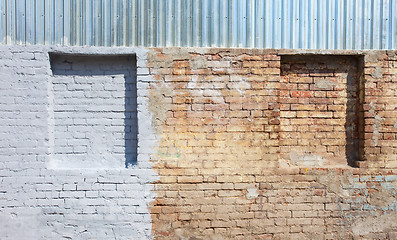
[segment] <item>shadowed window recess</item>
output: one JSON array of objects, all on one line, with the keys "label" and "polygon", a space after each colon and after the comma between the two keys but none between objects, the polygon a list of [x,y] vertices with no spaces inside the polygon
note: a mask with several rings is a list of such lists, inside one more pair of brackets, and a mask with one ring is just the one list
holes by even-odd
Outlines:
[{"label": "shadowed window recess", "polygon": [[347,164],[353,166],[361,159],[363,143],[363,124],[362,97],[359,90],[363,88],[362,80],[363,68],[362,69],[363,60],[361,56],[337,55],[310,55],[285,55],[281,57],[280,102],[283,106],[280,113],[281,117],[280,125],[281,125],[280,137],[281,158],[284,164],[302,166],[342,166]]},{"label": "shadowed window recess", "polygon": [[50,116],[52,124],[50,128],[51,164],[54,168],[123,168],[135,165],[137,160],[137,137],[138,131],[137,114],[136,55],[75,55],[52,53],[50,55],[52,74],[50,104]]}]

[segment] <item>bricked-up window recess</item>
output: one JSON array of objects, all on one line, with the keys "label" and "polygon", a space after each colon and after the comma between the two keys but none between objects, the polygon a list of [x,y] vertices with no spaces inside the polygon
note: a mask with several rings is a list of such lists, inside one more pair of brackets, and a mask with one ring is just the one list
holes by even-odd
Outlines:
[{"label": "bricked-up window recess", "polygon": [[303,166],[333,166],[344,165],[357,166],[358,161],[362,160],[363,138],[363,118],[362,101],[363,97],[360,93],[360,89],[363,89],[362,79],[363,73],[363,58],[359,56],[315,55],[283,55],[281,59],[280,102],[281,106],[280,119],[280,143],[281,159],[292,165]]},{"label": "bricked-up window recess", "polygon": [[53,76],[51,84],[50,109],[50,116],[52,123],[50,134],[50,143],[52,158],[56,167],[64,168],[121,168],[136,164],[137,154],[137,135],[138,131],[137,116],[136,55],[120,55],[116,56],[110,55],[79,55],[57,54],[51,53],[50,58]]}]

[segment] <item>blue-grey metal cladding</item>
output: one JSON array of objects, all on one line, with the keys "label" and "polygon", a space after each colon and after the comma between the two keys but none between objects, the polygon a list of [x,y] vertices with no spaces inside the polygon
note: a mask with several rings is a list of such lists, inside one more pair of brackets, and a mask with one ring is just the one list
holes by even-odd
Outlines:
[{"label": "blue-grey metal cladding", "polygon": [[397,0],[0,0],[0,44],[29,44],[95,46],[134,46],[157,47],[171,46],[196,47],[234,47],[257,48],[316,49],[397,49]]}]

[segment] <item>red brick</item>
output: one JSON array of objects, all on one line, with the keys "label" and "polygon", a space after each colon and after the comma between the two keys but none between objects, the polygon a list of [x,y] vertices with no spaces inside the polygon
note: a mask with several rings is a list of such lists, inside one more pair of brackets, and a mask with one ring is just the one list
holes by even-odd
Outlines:
[{"label": "red brick", "polygon": [[314,93],[311,91],[291,91],[291,97],[298,98],[308,98],[313,97]]}]

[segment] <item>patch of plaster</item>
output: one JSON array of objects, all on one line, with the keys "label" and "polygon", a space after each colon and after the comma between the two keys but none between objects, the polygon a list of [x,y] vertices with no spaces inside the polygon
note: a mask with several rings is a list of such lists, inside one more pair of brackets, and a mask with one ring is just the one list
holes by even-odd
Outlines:
[{"label": "patch of plaster", "polygon": [[376,69],[372,72],[371,76],[376,79],[378,79],[383,77],[383,69],[381,67],[378,66],[374,68]]},{"label": "patch of plaster", "polygon": [[378,146],[379,139],[381,127],[381,123],[383,119],[379,115],[375,115],[374,119],[373,130],[373,144],[374,146]]},{"label": "patch of plaster", "polygon": [[374,115],[375,113],[375,108],[374,101],[371,101],[369,104],[369,108],[370,106],[369,110],[369,114]]},{"label": "patch of plaster", "polygon": [[290,167],[290,165],[287,160],[283,159],[280,158],[278,162],[280,168],[286,168]]},{"label": "patch of plaster", "polygon": [[168,48],[163,48],[163,53],[168,56],[170,56],[172,57],[172,61],[177,60],[189,59],[190,58],[190,54],[189,53],[188,48],[170,47]]},{"label": "patch of plaster", "polygon": [[379,57],[381,53],[378,51],[368,51],[365,55],[364,60],[366,63],[371,62],[378,62]]},{"label": "patch of plaster", "polygon": [[337,174],[333,171],[329,171],[328,174],[324,175],[319,175],[318,180],[319,183],[323,184],[326,188],[328,192],[337,194],[339,197],[346,198],[350,197],[350,194],[348,190],[346,190],[346,187],[351,185],[353,182],[352,176],[350,175],[342,174],[344,175],[339,175]]},{"label": "patch of plaster", "polygon": [[322,80],[318,80],[320,81],[315,82],[315,87],[321,89],[331,89],[338,84],[335,83],[335,82],[324,79]]},{"label": "patch of plaster", "polygon": [[[167,113],[171,108],[171,104],[169,96],[173,95],[172,94],[172,89],[165,85],[156,85],[156,87],[155,87],[150,90],[149,109],[153,115],[152,116],[152,122],[155,126],[156,124],[157,119],[158,120],[162,123],[164,123],[167,118],[166,112]],[[169,101],[166,100],[169,99]]]},{"label": "patch of plaster", "polygon": [[191,69],[202,69],[207,68],[207,59],[205,57],[201,56],[196,56],[198,57],[190,58],[189,57],[189,61]]},{"label": "patch of plaster", "polygon": [[306,166],[310,167],[317,166],[323,166],[327,160],[322,157],[323,156],[318,155],[302,153],[299,153],[295,151],[291,151],[289,155],[290,161],[291,164],[297,166]]},{"label": "patch of plaster", "polygon": [[380,190],[373,190],[369,191],[368,199],[368,203],[373,206],[380,207],[382,208],[387,207],[397,200],[396,199],[395,196],[388,191],[383,188],[378,189]]},{"label": "patch of plaster", "polygon": [[397,128],[397,120],[394,125],[394,128]]},{"label": "patch of plaster", "polygon": [[372,100],[369,105],[370,109],[369,108],[369,113],[370,115],[374,115],[373,132],[372,140],[373,146],[378,146],[380,134],[380,130],[381,132],[383,118],[378,115],[375,110],[375,104]]},{"label": "patch of plaster", "polygon": [[256,187],[252,187],[254,188],[247,188],[246,197],[248,199],[254,199],[258,197],[259,195],[259,194]]},{"label": "patch of plaster", "polygon": [[378,216],[370,216],[356,219],[352,224],[352,231],[354,235],[359,236],[359,235],[363,236],[367,235],[371,233],[382,233],[390,231],[392,229],[396,230],[397,228],[397,214],[393,213],[385,214]]}]

